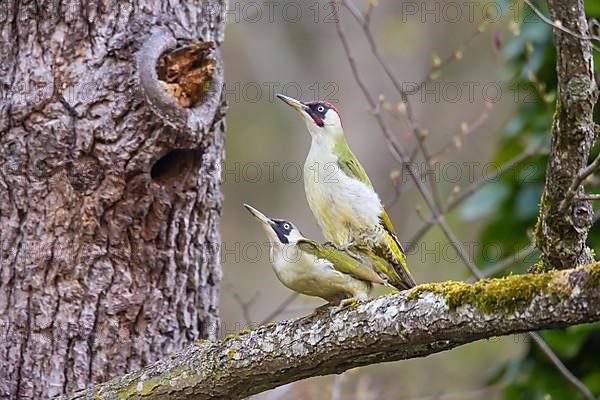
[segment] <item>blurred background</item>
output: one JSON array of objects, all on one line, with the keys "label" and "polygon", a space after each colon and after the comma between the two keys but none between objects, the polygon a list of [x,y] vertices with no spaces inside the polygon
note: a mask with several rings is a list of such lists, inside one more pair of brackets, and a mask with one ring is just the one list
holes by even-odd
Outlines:
[{"label": "blurred background", "polygon": [[[311,139],[300,116],[273,95],[278,92],[304,100],[325,99],[340,109],[349,144],[365,168],[385,205],[401,241],[412,246],[407,259],[416,282],[470,279],[470,273],[440,230],[433,226],[419,241],[411,242],[430,214],[409,176],[394,159],[354,76],[336,30],[336,17],[327,1],[255,1],[229,0],[224,55],[226,66],[226,98],[229,104],[226,155],[222,170],[225,201],[222,222],[223,287],[221,297],[222,337],[272,321],[306,315],[324,301],[299,295],[286,305],[292,293],[279,282],[271,269],[266,238],[260,227],[241,205],[245,201],[272,217],[292,220],[307,237],[324,240],[306,203],[301,172]],[[541,153],[547,148],[555,95],[554,54],[550,27],[540,22],[522,3],[431,1],[353,0],[360,13],[370,10],[370,27],[379,50],[397,78],[408,90],[427,80],[421,91],[409,96],[428,151],[437,156],[425,183],[437,186],[443,205],[471,184],[483,180],[487,183],[448,214],[448,222],[482,270],[499,268],[497,275],[522,272],[537,261],[537,253],[528,249],[530,231],[535,223],[544,176],[546,158],[535,154],[499,177],[496,169],[524,152]],[[259,396],[265,399],[539,399],[577,399],[582,397],[529,342],[526,336],[512,336],[483,341],[425,358],[371,366],[348,372],[341,377],[329,376],[302,381]],[[406,121],[399,95],[377,61],[363,31],[346,7],[340,5],[337,12],[359,69],[372,94],[380,99],[380,109],[400,144],[411,153],[417,142]],[[544,337],[572,371],[596,394],[600,394],[600,340],[596,325],[590,325],[544,333]],[[587,1],[589,17],[600,17],[600,3]],[[423,174],[427,165],[421,155],[414,160],[417,170]],[[590,245],[597,249],[600,239],[597,228],[590,237]],[[385,295],[386,289],[378,289],[373,295]],[[520,256],[504,260],[518,251]]]}]

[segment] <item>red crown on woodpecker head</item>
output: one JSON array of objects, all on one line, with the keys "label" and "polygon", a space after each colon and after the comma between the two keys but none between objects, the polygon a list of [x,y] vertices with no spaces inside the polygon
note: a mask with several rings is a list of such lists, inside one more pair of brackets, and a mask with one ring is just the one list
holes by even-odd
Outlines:
[{"label": "red crown on woodpecker head", "polygon": [[[322,101],[313,101],[305,103],[309,108],[310,110],[309,114],[312,118],[316,124],[322,127],[324,125],[323,121],[328,110],[332,110],[337,113],[341,123],[342,119],[340,114],[336,107],[332,104],[326,101]],[[319,106],[324,107],[320,112]]]}]

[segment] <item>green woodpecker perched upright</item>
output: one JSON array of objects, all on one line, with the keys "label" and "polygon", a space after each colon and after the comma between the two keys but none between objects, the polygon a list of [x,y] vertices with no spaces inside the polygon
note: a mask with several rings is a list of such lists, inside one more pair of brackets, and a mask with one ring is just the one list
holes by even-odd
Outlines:
[{"label": "green woodpecker perched upright", "polygon": [[335,305],[348,298],[366,298],[374,283],[386,285],[386,283],[375,271],[384,267],[386,262],[367,250],[363,251],[357,248],[352,248],[347,252],[305,238],[297,228],[289,221],[270,218],[251,206],[244,204],[246,208],[260,223],[269,239],[270,245],[270,257],[273,268],[279,280],[288,288],[302,294],[323,298],[331,305]]},{"label": "green woodpecker perched upright", "polygon": [[343,249],[355,245],[367,248],[393,266],[379,273],[391,285],[401,290],[414,287],[415,283],[407,268],[404,251],[399,241],[389,218],[365,171],[349,147],[346,141],[339,112],[332,104],[322,101],[304,102],[279,94],[277,96],[300,113],[305,121],[312,139],[309,153],[304,166],[304,184],[308,203],[326,239]]}]

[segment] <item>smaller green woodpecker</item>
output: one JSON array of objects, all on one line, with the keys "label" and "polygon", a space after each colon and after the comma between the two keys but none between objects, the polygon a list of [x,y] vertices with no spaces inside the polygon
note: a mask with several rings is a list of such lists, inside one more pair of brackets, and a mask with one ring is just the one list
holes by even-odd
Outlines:
[{"label": "smaller green woodpecker", "polygon": [[375,271],[385,267],[385,261],[365,249],[353,248],[343,252],[332,245],[325,245],[308,239],[289,221],[269,218],[258,210],[244,203],[245,208],[256,218],[263,228],[269,240],[270,246],[270,259],[276,275],[284,285],[295,292],[324,299],[331,305],[335,305],[346,299],[353,298],[366,298],[374,283],[390,286]]}]

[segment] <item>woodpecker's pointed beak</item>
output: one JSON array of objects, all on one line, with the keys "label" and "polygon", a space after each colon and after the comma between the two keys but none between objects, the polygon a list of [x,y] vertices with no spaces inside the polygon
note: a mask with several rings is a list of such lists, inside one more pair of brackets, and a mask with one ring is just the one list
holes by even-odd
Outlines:
[{"label": "woodpecker's pointed beak", "polygon": [[310,108],[302,102],[293,98],[278,93],[276,96],[290,106],[300,112],[306,112]]},{"label": "woodpecker's pointed beak", "polygon": [[275,223],[268,217],[256,209],[247,204],[243,204],[246,209],[258,220],[267,236],[272,244],[277,244],[281,245],[281,240],[275,230]]},{"label": "woodpecker's pointed beak", "polygon": [[260,222],[267,227],[271,228],[270,227],[271,219],[262,213],[258,210],[249,205],[244,203],[244,207]]}]

